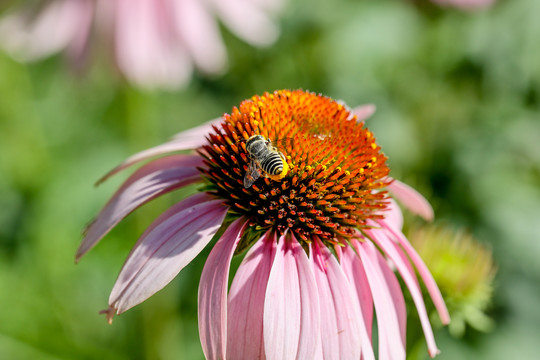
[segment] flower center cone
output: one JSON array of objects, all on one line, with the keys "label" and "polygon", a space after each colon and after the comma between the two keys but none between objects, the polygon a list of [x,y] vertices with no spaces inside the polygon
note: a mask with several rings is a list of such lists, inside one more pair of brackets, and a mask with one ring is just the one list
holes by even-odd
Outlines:
[{"label": "flower center cone", "polygon": [[[284,90],[253,97],[244,101],[229,114],[223,115],[223,122],[214,128],[215,133],[208,135],[208,143],[199,152],[205,159],[206,169],[200,169],[210,183],[210,192],[224,199],[231,209],[231,213],[246,216],[250,219],[251,230],[257,233],[271,229],[283,234],[288,228],[300,241],[309,242],[313,235],[331,244],[342,243],[358,229],[365,227],[368,219],[381,218],[380,214],[387,206],[387,192],[381,189],[389,184],[386,158],[377,144],[373,135],[346,106],[327,97],[300,90],[293,91]],[[246,149],[246,141],[255,135],[261,135],[271,141],[276,150],[284,155],[287,163],[285,176],[276,177],[261,171],[261,176],[249,187],[245,186],[244,179],[249,169],[252,158]]]}]

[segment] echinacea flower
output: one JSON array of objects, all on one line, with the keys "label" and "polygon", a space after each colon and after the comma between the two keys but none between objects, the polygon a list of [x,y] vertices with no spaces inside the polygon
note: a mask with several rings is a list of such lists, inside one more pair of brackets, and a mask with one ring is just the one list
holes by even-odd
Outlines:
[{"label": "echinacea flower", "polygon": [[432,2],[436,3],[442,6],[449,6],[466,10],[477,10],[486,8],[492,5],[495,0],[432,0]]},{"label": "echinacea flower", "polygon": [[189,81],[194,67],[206,74],[217,74],[223,72],[227,63],[225,46],[220,36],[218,23],[215,16],[240,38],[255,46],[265,46],[275,41],[279,32],[277,26],[272,20],[272,15],[281,8],[282,1],[258,0],[41,0],[38,5],[32,4],[9,14],[0,21],[0,46],[21,61],[33,61],[64,50],[71,63],[80,69],[88,59],[92,46],[101,45],[103,49],[112,49],[116,67],[131,82],[140,87],[173,89],[184,85]]},{"label": "echinacea flower", "polygon": [[[416,272],[420,275],[444,323],[449,323],[449,316],[440,293],[429,271],[401,231],[403,219],[398,206],[389,193],[411,209],[429,219],[434,215],[425,199],[409,186],[390,178],[386,158],[362,120],[375,110],[371,105],[351,110],[341,103],[309,92],[284,90],[252,97],[221,118],[179,135],[169,142],[134,155],[109,173],[105,178],[133,164],[158,155],[165,155],[144,165],[128,178],[89,227],[77,254],[78,260],[125,216],[153,198],[188,184],[198,182],[204,184],[200,191],[173,206],[152,223],[132,249],[113,288],[106,312],[108,319],[142,302],[170,282],[210,241],[219,230],[223,228],[205,263],[199,286],[199,332],[205,356],[209,359],[317,359],[373,359],[372,334],[374,311],[377,316],[379,359],[405,359],[406,312],[404,299],[394,267],[407,287],[416,305],[431,357],[438,353]],[[265,171],[248,187],[243,181],[254,164],[246,148],[247,140],[256,134],[270,139],[287,162],[288,171],[280,178],[273,178]],[[232,256],[247,252],[228,290],[229,268]],[[195,148],[195,154],[169,154]]]}]

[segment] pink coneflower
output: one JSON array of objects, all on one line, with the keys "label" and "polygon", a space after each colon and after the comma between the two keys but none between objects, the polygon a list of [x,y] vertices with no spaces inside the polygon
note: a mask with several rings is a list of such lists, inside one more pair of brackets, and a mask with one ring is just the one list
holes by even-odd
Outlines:
[{"label": "pink coneflower", "polygon": [[144,88],[176,88],[186,84],[190,78],[194,67],[206,74],[219,74],[227,67],[226,51],[220,35],[217,17],[235,34],[250,44],[258,46],[271,44],[277,37],[279,30],[270,17],[281,7],[282,1],[256,0],[42,0],[39,6],[31,5],[12,13],[0,21],[0,45],[20,61],[33,61],[64,50],[75,67],[80,67],[87,60],[91,45],[100,45],[105,49],[112,49],[116,66],[129,81]]},{"label": "pink coneflower", "polygon": [[[179,135],[171,141],[133,156],[109,173],[105,178],[133,164],[154,156],[168,154],[143,166],[128,178],[89,227],[77,254],[77,261],[126,215],[155,197],[194,182],[204,183],[202,190],[173,206],[151,224],[133,248],[111,293],[107,312],[108,319],[140,303],[168,284],[210,241],[221,227],[224,231],[213,247],[202,272],[199,289],[199,330],[205,356],[209,359],[291,359],[360,359],[374,359],[371,328],[376,311],[380,359],[405,359],[406,312],[404,299],[394,268],[406,284],[418,311],[431,357],[438,353],[422,296],[416,270],[430,294],[443,322],[448,323],[449,317],[442,297],[429,271],[401,231],[403,214],[387,191],[411,209],[429,219],[434,215],[429,204],[412,188],[388,177],[386,158],[361,120],[375,110],[370,105],[353,110],[329,98],[299,90],[283,90],[246,100],[220,119]],[[262,162],[259,178],[246,185],[246,173],[253,170],[256,155],[246,145],[253,135],[261,135],[275,144],[287,162],[279,176],[265,171]],[[232,256],[247,251],[229,290],[229,267]],[[174,155],[169,153],[195,148],[196,154]]]},{"label": "pink coneflower", "polygon": [[464,10],[477,10],[487,8],[493,4],[495,0],[432,0],[432,2],[436,3],[443,6],[450,6],[463,9]]}]

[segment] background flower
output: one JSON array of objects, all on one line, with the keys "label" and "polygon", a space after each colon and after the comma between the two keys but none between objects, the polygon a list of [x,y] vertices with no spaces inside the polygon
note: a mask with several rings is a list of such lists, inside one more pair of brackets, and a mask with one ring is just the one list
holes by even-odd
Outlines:
[{"label": "background flower", "polygon": [[0,45],[20,61],[34,61],[60,51],[65,51],[71,63],[80,68],[88,59],[90,51],[102,51],[110,47],[117,67],[129,81],[141,87],[173,89],[186,85],[191,77],[194,67],[206,74],[221,74],[227,66],[226,48],[220,36],[217,19],[221,20],[232,32],[252,45],[261,46],[269,45],[277,39],[279,30],[270,17],[282,8],[280,1],[236,0],[112,0],[45,0],[38,5],[31,4],[8,15],[0,21]]},{"label": "background flower", "polygon": [[431,0],[434,2],[439,4],[443,6],[451,6],[468,10],[473,10],[490,7],[496,0]]}]

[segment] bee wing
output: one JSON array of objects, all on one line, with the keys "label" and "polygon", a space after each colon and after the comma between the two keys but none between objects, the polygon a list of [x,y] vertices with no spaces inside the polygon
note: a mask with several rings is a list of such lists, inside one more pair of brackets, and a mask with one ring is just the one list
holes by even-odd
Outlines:
[{"label": "bee wing", "polygon": [[262,172],[262,171],[259,165],[255,160],[251,160],[248,166],[248,169],[245,175],[244,180],[244,186],[246,189],[250,187],[260,176]]},{"label": "bee wing", "polygon": [[286,150],[287,148],[294,147],[294,138],[292,137],[287,137],[285,138],[281,138],[273,140],[271,145],[275,148],[279,150]]}]

